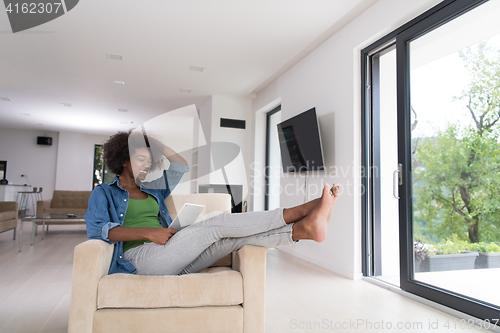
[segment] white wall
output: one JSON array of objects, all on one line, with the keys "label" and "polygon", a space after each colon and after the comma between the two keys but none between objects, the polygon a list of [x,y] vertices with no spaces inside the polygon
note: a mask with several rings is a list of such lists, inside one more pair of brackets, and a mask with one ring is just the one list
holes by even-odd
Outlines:
[{"label": "white wall", "polygon": [[[43,199],[51,199],[54,188],[56,173],[56,161],[57,157],[59,136],[57,132],[50,132],[34,130],[4,129],[0,129],[0,160],[7,160],[7,172],[6,177],[10,184],[24,184],[29,182],[33,187],[43,187]],[[53,141],[52,146],[37,145],[37,136],[47,136],[52,137]],[[28,178],[22,178],[21,174],[28,175]]]},{"label": "white wall", "polygon": [[[161,114],[145,122],[134,129],[134,133],[142,133],[142,126],[147,134],[163,143],[182,156],[187,162],[190,167],[189,171],[185,174],[175,188],[172,194],[184,194],[195,193],[195,188],[193,189],[195,181],[192,181],[193,176],[197,173],[197,168],[193,163],[193,148],[197,146],[199,141],[198,134],[200,124],[198,112],[195,105],[190,105]],[[150,172],[147,176],[145,180],[150,181],[158,178],[162,176],[163,169],[168,169],[170,164],[169,160],[162,156],[158,156],[163,160],[163,167]]]},{"label": "white wall", "polygon": [[[212,119],[212,97],[210,97],[204,105],[200,108],[199,113],[200,122],[202,129],[202,133],[199,133],[198,138],[199,146],[204,146],[201,142],[204,136],[205,143],[209,146],[211,141]],[[210,184],[210,155],[208,149],[200,149],[198,156],[198,184]]]},{"label": "white wall", "polygon": [[[43,187],[43,199],[51,199],[54,190],[91,190],[93,181],[94,149],[95,144],[103,144],[110,137],[106,135],[96,135],[72,132],[51,132],[31,130],[9,129],[0,129],[0,160],[7,160],[7,178],[10,184],[24,184],[29,182],[33,187]],[[44,146],[36,144],[38,136],[49,136],[53,138],[53,146]],[[188,182],[179,186],[176,193],[190,193]],[[21,178],[20,174],[27,174],[29,178]],[[191,142],[186,146],[191,147]]]},{"label": "white wall", "polygon": [[[228,183],[238,185],[243,185],[243,200],[247,199],[246,197],[249,190],[249,176],[251,172],[251,163],[253,159],[252,146],[253,125],[252,112],[252,102],[251,98],[215,95],[200,109],[200,119],[207,142],[211,143],[216,142],[228,142],[237,144],[240,148],[240,154],[230,163],[224,167]],[[200,177],[198,184],[225,184],[226,180],[221,170],[216,170],[205,177]],[[220,126],[220,118],[238,119],[246,121],[246,129],[226,128]],[[199,165],[200,175],[206,175],[210,169],[210,157],[199,154]]]},{"label": "white wall", "polygon": [[[242,98],[216,95],[218,96],[212,96],[213,100],[212,109],[212,119],[211,142],[228,142],[237,144],[240,148],[240,155],[233,161],[224,168],[230,184],[243,185],[243,200],[245,200],[248,192],[248,184],[249,180],[247,176],[250,172],[250,163],[252,160],[252,156],[250,148],[251,144],[251,131],[249,127],[251,127],[251,100],[247,98]],[[247,121],[245,129],[220,127],[220,118],[238,119]],[[209,181],[213,184],[226,184],[222,172],[213,172]]]},{"label": "white wall", "polygon": [[[361,191],[360,172],[361,138],[360,53],[361,49],[420,14],[440,1],[434,0],[381,0],[371,7],[258,94],[253,104],[256,120],[262,119],[261,113],[272,110],[268,107],[280,99],[282,107],[282,119],[285,120],[312,107],[316,107],[318,117],[335,112],[334,144],[324,154],[335,154],[335,165],[327,166],[327,171],[337,171],[318,173],[309,179],[310,190],[317,188],[324,182],[341,184],[342,190],[330,222],[328,238],[322,243],[315,243],[311,241],[302,241],[292,246],[280,249],[353,279],[361,278]],[[282,179],[282,186],[295,189],[294,193],[284,193],[281,197],[281,206],[285,207],[303,203],[304,194],[299,190],[304,181],[299,175]],[[256,146],[255,153],[256,163],[262,154],[263,146]],[[261,120],[256,126],[256,133],[262,125]]]},{"label": "white wall", "polygon": [[85,190],[92,190],[94,159],[94,148],[95,144],[102,144],[110,137],[103,135],[97,135],[69,132],[60,132],[59,136],[58,151],[56,169],[55,190],[70,190],[74,191]]}]

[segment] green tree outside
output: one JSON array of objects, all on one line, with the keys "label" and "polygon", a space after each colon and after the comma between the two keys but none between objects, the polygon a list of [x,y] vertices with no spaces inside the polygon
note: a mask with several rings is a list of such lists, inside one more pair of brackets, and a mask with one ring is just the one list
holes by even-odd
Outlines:
[{"label": "green tree outside", "polygon": [[442,239],[457,238],[461,240],[468,240],[472,243],[498,241],[500,237],[500,146],[499,142],[500,124],[500,50],[488,47],[485,41],[476,46],[463,49],[459,54],[469,75],[470,81],[467,87],[456,99],[465,102],[471,120],[470,124],[451,124],[431,138],[421,138],[414,152],[414,162],[413,176],[416,181],[414,185],[415,209],[417,220],[426,220],[428,229]]}]

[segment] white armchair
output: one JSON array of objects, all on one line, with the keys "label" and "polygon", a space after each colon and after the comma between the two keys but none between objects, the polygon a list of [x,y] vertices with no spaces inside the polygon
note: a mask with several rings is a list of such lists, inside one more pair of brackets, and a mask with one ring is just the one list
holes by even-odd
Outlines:
[{"label": "white armchair", "polygon": [[[108,274],[114,246],[99,240],[89,240],[77,246],[75,250],[69,323],[69,333],[112,332],[175,332],[264,333],[266,248],[248,245],[221,260],[211,267],[197,273],[178,276],[143,276],[128,274]],[[214,211],[230,211],[230,196],[226,194],[195,194],[189,195],[170,196],[166,202],[173,219],[177,213],[175,207],[181,207],[184,202],[202,204],[206,207],[202,215]]]}]

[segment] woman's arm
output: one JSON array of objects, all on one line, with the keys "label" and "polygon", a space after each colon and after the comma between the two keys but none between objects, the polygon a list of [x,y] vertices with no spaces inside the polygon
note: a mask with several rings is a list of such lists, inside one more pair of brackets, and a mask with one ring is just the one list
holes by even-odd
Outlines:
[{"label": "woman's arm", "polygon": [[185,165],[188,165],[187,161],[181,156],[169,147],[165,145],[163,145],[162,152],[167,158],[170,162],[176,162],[181,163]]},{"label": "woman's arm", "polygon": [[108,239],[113,242],[127,241],[142,240],[149,240],[160,245],[164,245],[170,237],[178,231],[170,228],[133,228],[127,227],[117,226],[109,230],[108,235]]}]

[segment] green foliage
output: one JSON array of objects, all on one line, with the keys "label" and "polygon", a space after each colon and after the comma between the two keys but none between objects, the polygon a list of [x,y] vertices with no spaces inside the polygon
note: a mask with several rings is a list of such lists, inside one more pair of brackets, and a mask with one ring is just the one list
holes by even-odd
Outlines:
[{"label": "green foliage", "polygon": [[109,183],[115,178],[115,174],[110,172],[106,166],[103,159],[103,145],[95,145],[94,156],[94,173],[93,180],[94,188],[98,184],[105,183]]},{"label": "green foliage", "polygon": [[[414,215],[413,223],[414,223],[413,231],[414,235],[414,239],[419,240],[424,243],[429,244],[436,244],[441,242],[442,240],[435,232],[430,230],[427,221],[421,219]],[[418,212],[414,212],[420,215]]]},{"label": "green foliage", "polygon": [[465,241],[456,241],[454,242],[450,240],[449,240],[445,242],[447,243],[436,245],[430,248],[430,255],[434,255],[439,254],[437,255],[450,254],[457,254],[462,253],[468,250],[468,245],[470,245],[470,243]]},{"label": "green foliage", "polygon": [[103,181],[103,177],[102,173],[103,167],[103,146],[101,145],[95,145],[94,150],[94,171],[93,180],[94,188],[97,184],[101,184]]},{"label": "green foliage", "polygon": [[[498,217],[500,212],[500,198],[499,194],[500,182],[500,146],[497,135],[492,135],[488,137],[475,135],[475,131],[470,129],[461,131],[461,140],[457,126],[449,126],[445,131],[438,134],[436,138],[422,140],[416,153],[417,157],[424,165],[414,170],[414,176],[419,178],[419,186],[415,186],[416,208],[424,216],[430,230],[437,233],[438,237],[445,238],[454,233],[462,240],[469,239],[468,228],[477,221],[480,231],[480,237],[486,240],[500,239],[500,233]],[[436,217],[442,222],[436,225]],[[474,158],[469,157],[474,153]]]},{"label": "green foliage", "polygon": [[500,126],[500,51],[487,48],[486,43],[481,43],[475,48],[468,48],[459,53],[471,78],[468,86],[457,99],[464,100],[473,121],[472,125],[462,126],[451,124],[443,131],[437,133],[435,137],[421,139],[414,155],[421,165],[415,168],[413,178],[419,180],[414,184],[415,202],[415,211],[418,215],[418,219],[424,219],[430,232],[435,233],[440,239],[448,239],[453,233],[459,241],[469,241],[473,243],[481,241],[492,241],[500,239],[500,145],[499,140]]},{"label": "green foliage", "polygon": [[474,251],[488,253],[500,253],[500,246],[492,242],[490,243],[481,242],[477,243],[474,243],[470,244],[470,248],[469,249],[470,251]]},{"label": "green foliage", "polygon": [[500,103],[500,50],[488,47],[486,42],[483,41],[475,47],[468,47],[458,53],[463,61],[469,76],[469,83],[467,88],[457,98],[465,101],[475,123],[478,131],[491,129],[497,123]]},{"label": "green foliage", "polygon": [[471,243],[466,241],[456,241],[449,240],[444,243],[432,246],[429,246],[428,254],[431,255],[456,254],[462,253],[466,251],[471,251],[489,253],[500,253],[500,246],[492,242],[488,244],[484,242],[475,243]]}]

